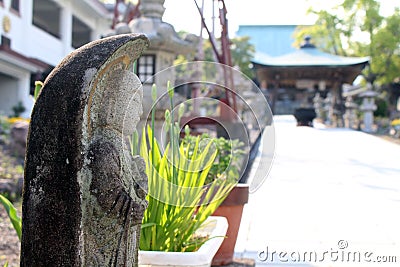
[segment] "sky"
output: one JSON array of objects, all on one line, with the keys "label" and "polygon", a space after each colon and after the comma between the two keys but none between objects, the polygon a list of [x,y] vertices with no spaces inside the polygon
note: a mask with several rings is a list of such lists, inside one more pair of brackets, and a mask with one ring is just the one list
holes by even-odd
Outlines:
[{"label": "sky", "polygon": [[[307,14],[307,10],[311,7],[316,10],[324,9],[328,10],[342,2],[344,0],[225,0],[228,12],[228,28],[230,37],[234,37],[239,25],[312,25],[317,18],[311,14]],[[166,9],[163,18],[163,20],[173,25],[176,31],[184,31],[196,34],[200,34],[200,27],[201,23],[200,16],[195,4],[195,1],[201,6],[201,0],[165,0],[164,6]],[[393,13],[394,7],[400,7],[400,0],[380,0],[381,6],[381,14],[387,16]],[[211,31],[212,25],[212,6],[213,0],[204,0],[205,6],[204,16]],[[218,15],[216,11],[216,25],[219,25]],[[105,2],[115,2],[115,0],[101,0]],[[128,1],[137,2],[137,0],[125,0]],[[216,36],[219,30],[216,26]]]},{"label": "sky", "polygon": [[[271,24],[276,25],[302,25],[313,24],[316,18],[314,15],[307,15],[307,11],[311,6],[315,9],[329,9],[341,2],[343,0],[225,0],[228,12],[227,16],[229,21],[228,24],[229,34],[232,38],[238,29],[239,25],[267,25]],[[177,31],[181,30],[197,34],[200,32],[200,15],[193,0],[165,0],[165,5],[166,10],[164,14],[163,20],[173,25]],[[393,10],[394,6],[400,7],[400,0],[381,0],[381,6],[382,14],[389,15]],[[210,28],[212,27],[212,0],[204,0],[205,4],[205,17]],[[201,5],[202,0],[197,0],[197,4]],[[217,16],[216,24],[219,23]]]}]

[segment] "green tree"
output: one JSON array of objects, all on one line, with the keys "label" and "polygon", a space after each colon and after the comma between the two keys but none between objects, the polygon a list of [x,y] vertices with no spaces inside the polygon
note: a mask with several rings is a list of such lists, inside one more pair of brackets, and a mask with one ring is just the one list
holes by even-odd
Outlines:
[{"label": "green tree", "polygon": [[380,5],[378,0],[344,0],[341,4],[328,11],[325,10],[317,11],[310,9],[310,12],[316,14],[318,18],[315,25],[309,26],[298,27],[295,34],[295,45],[299,45],[305,35],[312,35],[314,41],[320,49],[333,54],[347,56],[370,56],[370,66],[363,71],[363,75],[366,81],[371,83],[373,86],[388,83],[399,77],[400,69],[400,29],[398,26],[400,22],[400,12],[397,7],[393,14],[387,17],[383,17],[380,13]]},{"label": "green tree", "polygon": [[297,47],[300,47],[305,37],[308,35],[312,36],[314,43],[318,45],[318,48],[326,52],[331,53],[337,55],[346,55],[346,52],[343,48],[344,36],[343,29],[337,27],[337,25],[340,25],[344,23],[337,15],[329,13],[330,12],[324,10],[318,11],[314,11],[310,9],[309,12],[316,14],[318,18],[314,25],[310,26],[298,26],[295,31],[295,41],[294,45]]},{"label": "green tree", "polygon": [[[255,47],[249,42],[250,38],[246,36],[244,37],[236,37],[230,39],[231,47],[230,45],[233,66],[238,66],[241,72],[242,72],[249,77],[252,78],[254,77],[254,73],[251,67],[251,59],[253,58],[255,51]],[[211,45],[209,41],[205,40],[203,45],[204,53],[204,60],[209,61],[217,61],[215,56]]]},{"label": "green tree", "polygon": [[[249,42],[250,38],[248,37],[236,37],[230,39],[231,47],[230,45],[233,66],[238,66],[241,72],[242,72],[250,78],[254,78],[254,73],[251,67],[251,59],[253,58],[255,51],[255,47]],[[201,60],[212,62],[217,62],[216,56],[214,54],[211,43],[208,39],[203,39],[203,52],[204,58]],[[180,54],[174,62],[175,65],[184,63],[188,62],[189,59]],[[206,72],[215,72],[215,69],[207,69]],[[217,40],[217,46],[221,44]],[[193,54],[193,58],[195,57]]]},{"label": "green tree", "polygon": [[400,76],[400,27],[399,29],[400,21],[400,10],[397,8],[394,14],[386,18],[385,22],[385,26],[381,29],[374,35],[373,42],[370,47],[371,63],[371,72],[375,74],[377,79],[380,84],[386,84],[391,83]]},{"label": "green tree", "polygon": [[253,78],[254,74],[254,73],[251,67],[251,61],[254,56],[255,51],[255,47],[249,42],[250,38],[251,37],[245,36],[243,37],[236,37],[231,39],[231,49],[232,61],[234,66],[238,66],[241,71],[242,72],[246,75],[251,78]]}]

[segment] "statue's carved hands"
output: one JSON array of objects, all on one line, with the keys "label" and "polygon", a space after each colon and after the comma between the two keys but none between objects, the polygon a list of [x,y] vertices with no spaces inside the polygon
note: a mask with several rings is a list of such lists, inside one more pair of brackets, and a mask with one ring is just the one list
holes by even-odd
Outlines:
[{"label": "statue's carved hands", "polygon": [[[145,199],[147,192],[147,177],[145,173],[145,164],[143,159],[136,155],[131,162],[131,170],[121,174],[121,163],[120,156],[114,145],[110,142],[99,139],[91,144],[88,157],[91,161],[90,165],[93,175],[92,181],[90,189],[93,195],[96,197],[99,204],[107,213],[114,214],[120,217],[124,218],[130,214],[131,219],[134,224],[140,223],[144,212],[147,207],[147,202]],[[134,188],[126,188],[123,178],[128,179],[132,179],[131,184]]]}]

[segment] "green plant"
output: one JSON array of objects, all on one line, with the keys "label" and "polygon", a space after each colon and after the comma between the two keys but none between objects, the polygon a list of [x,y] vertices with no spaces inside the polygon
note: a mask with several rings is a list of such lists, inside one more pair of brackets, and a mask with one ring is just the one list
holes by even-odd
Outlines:
[{"label": "green plant", "polygon": [[[17,211],[15,207],[7,198],[2,195],[0,195],[0,201],[4,207],[13,226],[15,230],[20,241],[21,241],[22,231],[22,218],[18,216]],[[36,101],[43,86],[43,83],[39,81],[35,81],[34,101]],[[9,119],[7,122],[3,122],[3,120],[0,120],[2,128],[3,126],[4,125],[8,125],[5,123],[11,124]],[[16,111],[25,111],[25,108],[21,109],[16,108],[14,111],[13,107],[14,113],[18,113]],[[23,173],[23,169],[20,165],[19,169],[17,165],[17,170]],[[14,114],[16,118],[17,116],[18,118],[19,114]],[[8,266],[8,265],[7,261],[4,266]]]},{"label": "green plant", "polygon": [[10,220],[18,236],[19,240],[21,240],[22,228],[22,219],[18,216],[17,211],[13,204],[6,198],[2,195],[0,195],[0,201],[6,210]]},{"label": "green plant", "polygon": [[39,95],[44,84],[42,83],[44,82],[39,81],[35,81],[34,97],[33,95],[34,99],[34,101],[36,101]]},{"label": "green plant", "polygon": [[11,124],[7,118],[8,117],[2,116],[0,116],[0,135],[8,135],[10,133],[11,125]]},{"label": "green plant", "polygon": [[[245,154],[244,143],[237,139],[227,139],[222,137],[216,138],[211,138],[209,134],[204,133],[200,136],[200,140],[203,141],[212,140],[214,146],[215,145],[218,152],[216,157],[207,176],[206,183],[210,183],[214,181],[216,177],[225,177],[231,181],[238,181],[240,173],[242,167],[243,157]],[[182,141],[183,143],[188,144],[193,147],[195,143],[196,137],[191,135],[187,130]]]},{"label": "green plant", "polygon": [[387,117],[389,114],[388,106],[388,102],[385,99],[379,98],[376,99],[376,104],[377,108],[374,112],[374,116],[377,117]]},{"label": "green plant", "polygon": [[19,101],[16,105],[12,107],[13,112],[14,112],[12,116],[10,117],[19,117],[20,115],[21,114],[26,111],[26,109],[24,105]]},{"label": "green plant", "polygon": [[[145,212],[142,225],[140,243],[140,250],[189,252],[197,250],[209,238],[194,236],[196,231],[221,203],[235,184],[224,178],[215,179],[212,184],[206,184],[206,178],[218,153],[217,149],[212,149],[212,142],[203,147],[200,146],[200,137],[196,138],[193,145],[179,142],[179,120],[183,113],[183,108],[179,108],[178,115],[178,122],[174,122],[173,97],[173,88],[168,84],[168,90],[171,106],[171,111],[167,110],[165,115],[166,125],[170,140],[163,152],[154,135],[154,116],[152,116],[151,126],[147,126],[147,129],[143,129],[140,145],[140,154],[146,162],[146,173],[148,177],[148,207]],[[153,86],[153,102],[156,97]]]}]

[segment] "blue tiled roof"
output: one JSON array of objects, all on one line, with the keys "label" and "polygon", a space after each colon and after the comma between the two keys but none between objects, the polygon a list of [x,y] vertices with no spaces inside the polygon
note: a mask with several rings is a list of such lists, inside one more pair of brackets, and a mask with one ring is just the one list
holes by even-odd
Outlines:
[{"label": "blue tiled roof", "polygon": [[296,48],[292,46],[294,41],[293,34],[295,29],[298,25],[240,25],[238,30],[236,34],[238,36],[250,36],[250,43],[254,45],[257,53],[261,53],[271,57],[279,56],[290,53],[296,51]]},{"label": "blue tiled roof", "polygon": [[346,57],[329,54],[318,50],[317,48],[302,48],[300,49],[296,49],[294,52],[283,55],[282,56],[272,57],[267,56],[261,53],[257,53],[253,61],[255,63],[268,66],[286,67],[305,66],[347,66],[361,64],[369,62],[369,57]]},{"label": "blue tiled roof", "polygon": [[286,67],[305,66],[347,66],[351,65],[364,64],[369,61],[369,57],[344,57],[325,53],[317,49],[313,45],[299,49],[292,46],[294,42],[293,34],[296,27],[296,25],[240,25],[237,34],[239,36],[250,36],[250,41],[255,47],[256,52],[252,62],[258,64],[268,66]]}]

